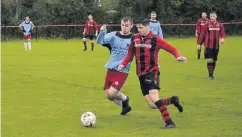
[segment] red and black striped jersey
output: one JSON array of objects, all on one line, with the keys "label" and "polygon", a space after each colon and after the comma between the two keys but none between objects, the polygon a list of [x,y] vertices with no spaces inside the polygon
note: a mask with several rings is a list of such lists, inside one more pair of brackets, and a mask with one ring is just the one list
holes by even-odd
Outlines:
[{"label": "red and black striped jersey", "polygon": [[87,20],[85,24],[85,29],[84,27],[85,31],[85,35],[93,35],[97,32],[95,31],[98,31],[98,27],[97,23],[93,20]]},{"label": "red and black striped jersey", "polygon": [[206,25],[206,30],[204,36],[205,34],[205,47],[211,48],[215,48],[218,49],[219,47],[219,37],[223,38],[224,40],[225,36],[225,33],[223,24],[220,23],[216,21],[216,22],[209,21]]},{"label": "red and black striped jersey", "polygon": [[156,70],[159,68],[158,65],[158,53],[160,49],[163,49],[169,52],[175,56],[176,58],[180,56],[177,50],[172,46],[165,41],[165,40],[158,36],[153,34],[151,31],[146,37],[142,36],[138,33],[134,35],[131,39],[131,43],[129,47],[127,55],[124,60],[123,59],[122,65],[126,66],[128,63],[132,61],[134,55],[135,57],[136,63],[136,67],[137,75],[139,76],[144,75],[154,70]]},{"label": "red and black striped jersey", "polygon": [[200,18],[197,22],[196,26],[196,30],[198,34],[200,34],[204,32],[205,32],[206,28],[206,25],[209,20],[206,18]]}]

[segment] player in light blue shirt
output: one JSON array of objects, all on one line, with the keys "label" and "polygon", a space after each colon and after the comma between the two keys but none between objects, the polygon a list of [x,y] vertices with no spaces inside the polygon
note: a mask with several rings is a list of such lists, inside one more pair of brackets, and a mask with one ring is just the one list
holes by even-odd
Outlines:
[{"label": "player in light blue shirt", "polygon": [[126,80],[131,66],[130,63],[121,71],[118,71],[118,66],[123,60],[127,54],[129,45],[130,45],[131,41],[132,34],[130,32],[133,26],[133,21],[131,17],[125,17],[121,19],[121,31],[117,32],[105,33],[107,32],[106,27],[106,25],[104,25],[100,28],[100,32],[97,39],[97,43],[104,46],[109,48],[111,54],[110,57],[109,61],[106,63],[105,67],[108,69],[107,72],[105,80],[104,88],[108,99],[116,104],[120,106],[122,106],[122,110],[121,115],[126,115],[130,110],[131,112],[131,108],[129,104],[129,97],[123,94],[120,90],[125,82]]},{"label": "player in light blue shirt", "polygon": [[31,33],[34,27],[34,25],[32,21],[30,21],[30,19],[28,16],[24,19],[26,20],[22,22],[19,26],[22,31],[23,31],[24,37],[24,47],[26,51],[31,50]]},{"label": "player in light blue shirt", "polygon": [[151,13],[151,17],[149,26],[150,30],[154,33],[153,34],[160,36],[162,39],[163,37],[163,35],[160,22],[156,20],[157,15],[156,12],[152,11]]}]

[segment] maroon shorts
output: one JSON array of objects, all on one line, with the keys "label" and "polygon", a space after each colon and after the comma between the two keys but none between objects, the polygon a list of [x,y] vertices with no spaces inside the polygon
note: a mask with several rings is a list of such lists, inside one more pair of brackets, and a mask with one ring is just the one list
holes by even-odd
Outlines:
[{"label": "maroon shorts", "polygon": [[31,39],[31,34],[27,34],[29,35],[24,35],[24,39],[27,40],[27,39]]},{"label": "maroon shorts", "polygon": [[104,89],[104,90],[108,89],[112,86],[114,88],[118,90],[120,90],[125,82],[126,78],[127,80],[128,73],[119,72],[115,70],[111,69],[108,69],[107,72],[105,80]]}]

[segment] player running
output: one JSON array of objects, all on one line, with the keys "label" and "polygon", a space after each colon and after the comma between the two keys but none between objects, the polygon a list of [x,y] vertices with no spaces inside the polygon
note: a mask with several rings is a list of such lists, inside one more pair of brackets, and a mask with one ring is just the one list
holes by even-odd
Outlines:
[{"label": "player running", "polygon": [[131,17],[125,17],[121,19],[121,31],[117,32],[106,33],[106,26],[104,25],[100,28],[100,32],[97,39],[97,43],[109,48],[109,49],[111,53],[110,58],[105,67],[108,69],[107,72],[105,80],[104,89],[109,100],[120,106],[122,106],[122,110],[121,115],[126,115],[130,110],[131,112],[131,108],[129,104],[129,97],[123,94],[120,90],[125,82],[126,78],[127,79],[131,64],[129,62],[126,66],[122,71],[118,71],[118,65],[120,64],[127,54],[131,39],[132,36],[130,31],[131,31],[133,25],[133,21]]},{"label": "player running", "polygon": [[166,123],[166,128],[175,128],[175,125],[171,118],[169,114],[166,106],[172,104],[177,107],[180,112],[183,112],[183,108],[180,103],[178,96],[173,96],[169,98],[163,99],[159,99],[160,81],[159,76],[160,74],[158,64],[158,53],[160,49],[164,49],[174,55],[178,61],[186,62],[186,58],[181,56],[176,49],[170,45],[160,37],[152,33],[149,28],[149,19],[144,19],[137,24],[139,33],[135,34],[131,39],[131,43],[129,47],[127,55],[121,64],[118,68],[121,72],[132,60],[135,55],[136,64],[137,76],[139,77],[140,85],[143,95],[151,108],[157,107]]}]

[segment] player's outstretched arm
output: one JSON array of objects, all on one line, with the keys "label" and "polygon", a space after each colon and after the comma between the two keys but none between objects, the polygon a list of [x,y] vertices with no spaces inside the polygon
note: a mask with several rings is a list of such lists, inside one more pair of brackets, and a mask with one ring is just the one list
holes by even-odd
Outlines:
[{"label": "player's outstretched arm", "polygon": [[100,32],[97,38],[97,43],[103,45],[108,45],[106,44],[112,45],[112,42],[115,35],[115,32],[107,33],[105,32],[107,32],[106,25],[104,25],[100,28]]},{"label": "player's outstretched arm", "polygon": [[176,48],[172,46],[164,40],[162,38],[158,37],[157,38],[157,43],[159,47],[170,53],[174,56],[175,56],[177,60],[183,62],[187,62],[187,61],[186,57],[181,56]]}]

